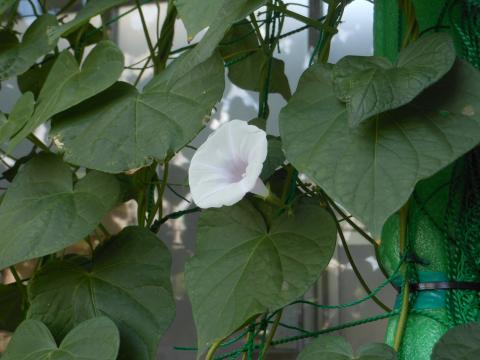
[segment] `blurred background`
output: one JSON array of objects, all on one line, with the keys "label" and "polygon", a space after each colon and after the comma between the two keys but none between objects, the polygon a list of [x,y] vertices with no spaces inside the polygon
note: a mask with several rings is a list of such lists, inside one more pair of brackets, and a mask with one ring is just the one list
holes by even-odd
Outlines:
[{"label": "blurred background", "polygon": [[[176,220],[171,220],[164,224],[158,236],[169,246],[173,256],[172,281],[177,304],[177,316],[169,331],[162,340],[158,353],[158,360],[195,360],[195,352],[175,350],[174,346],[194,346],[196,342],[191,310],[184,283],[184,263],[194,254],[198,214],[192,214]],[[354,0],[347,7],[338,31],[333,40],[329,62],[335,62],[347,54],[368,55],[373,54],[373,3],[366,0]],[[148,49],[138,13],[131,4],[114,10],[107,16],[114,20],[109,29],[110,39],[117,43],[126,55],[126,67],[121,79],[133,83],[137,77],[143,64],[142,60],[148,56]],[[327,305],[335,305],[361,299],[365,294],[350,266],[340,242],[336,254],[329,265],[328,270],[304,298]],[[303,305],[290,306],[282,318],[283,323],[311,330],[316,330],[353,320],[365,318],[384,311],[371,300],[355,307],[343,310],[322,310]],[[191,145],[196,146],[202,143],[209,133],[223,123],[232,119],[250,120],[258,115],[258,93],[246,91],[235,86],[226,78],[226,86],[223,100],[217,105],[215,113],[206,128]],[[312,51],[317,39],[317,32],[313,30],[304,30],[280,41],[280,52],[274,55],[285,62],[285,70],[292,92],[294,92],[301,74],[307,68]],[[176,155],[171,164],[171,170],[165,214],[188,208],[190,199],[187,189],[187,167],[194,151],[187,149]],[[350,248],[359,268],[370,287],[375,288],[385,279],[378,266],[372,246],[346,225],[345,232]],[[386,320],[339,331],[355,347],[361,344],[383,340]],[[135,223],[136,203],[128,203],[114,211],[105,222],[110,231],[118,230],[125,225]],[[167,5],[163,0],[143,5],[150,34],[156,34],[162,26],[167,10]],[[322,0],[296,0],[293,10],[306,16],[320,18],[327,10]],[[20,94],[15,80],[11,80],[0,91],[0,111],[8,113]],[[267,130],[270,134],[278,135],[278,113],[286,103],[280,95],[272,94],[269,99],[270,113]],[[272,349],[270,359],[294,359],[305,343],[295,342]],[[16,28],[22,32],[35,19],[32,4],[40,10],[36,1],[20,1],[21,19]],[[177,20],[173,50],[188,45],[186,31],[181,20]],[[385,304],[393,305],[396,291],[388,285],[379,295]],[[301,28],[304,24],[287,17],[284,26],[284,32]],[[30,145],[25,143],[17,149],[13,156],[22,156],[30,151]],[[50,0],[46,3],[53,10],[61,8],[66,1]],[[147,69],[138,86],[143,87],[152,75],[152,69]],[[278,336],[296,336],[296,331],[283,328],[278,331]],[[49,144],[46,127],[37,129],[37,135]],[[4,171],[9,165],[9,159],[3,155],[1,165]],[[81,8],[80,0],[68,16],[73,18],[75,9]],[[91,20],[94,25],[100,25],[100,18]],[[0,181],[0,191],[4,190],[6,184]],[[10,281],[6,272],[2,281]],[[201,32],[192,42],[196,41],[202,36]]]}]

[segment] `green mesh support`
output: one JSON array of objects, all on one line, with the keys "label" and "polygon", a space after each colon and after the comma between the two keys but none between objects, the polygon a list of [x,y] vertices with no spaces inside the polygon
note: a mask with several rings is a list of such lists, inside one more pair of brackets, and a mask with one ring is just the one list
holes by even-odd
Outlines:
[{"label": "green mesh support", "polygon": [[[442,278],[454,281],[480,281],[480,150],[477,149],[432,177],[419,183],[411,199],[407,236],[410,252],[407,256],[413,264],[409,276],[414,281],[423,281]],[[413,311],[409,316],[399,358],[404,359],[429,360],[434,343],[452,326],[480,319],[480,295],[477,291],[450,290],[446,291],[429,291],[412,295],[410,300]],[[480,69],[480,0],[464,0],[430,1],[419,0],[413,1],[421,34],[430,31],[449,31],[454,38],[458,55]],[[386,0],[375,3],[375,54],[394,60],[401,46],[406,22],[396,0]],[[399,216],[394,214],[387,223],[382,234],[382,243],[377,255],[385,271],[390,275],[400,261],[398,242],[399,236]],[[398,317],[392,317],[387,328],[386,343],[393,344]],[[423,314],[413,313],[422,310]]]}]

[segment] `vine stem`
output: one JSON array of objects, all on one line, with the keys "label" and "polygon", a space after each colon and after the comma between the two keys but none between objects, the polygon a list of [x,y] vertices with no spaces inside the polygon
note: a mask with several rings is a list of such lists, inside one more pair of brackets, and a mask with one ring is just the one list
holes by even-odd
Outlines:
[{"label": "vine stem", "polygon": [[149,66],[149,64],[151,60],[151,56],[149,56],[146,61],[145,63],[141,69],[139,74],[133,84],[135,87],[137,86],[146,70]]},{"label": "vine stem", "polygon": [[69,2],[64,5],[56,14],[56,16],[57,16],[68,10],[70,7],[74,5],[77,0],[69,0]]},{"label": "vine stem", "polygon": [[159,222],[161,224],[162,224],[171,219],[175,219],[187,214],[189,214],[202,211],[200,210],[202,209],[198,207],[194,207],[194,208],[184,210],[172,213],[169,214],[163,217]]},{"label": "vine stem", "polygon": [[214,356],[215,353],[221,344],[223,339],[221,339],[219,340],[214,342],[210,348],[205,358],[205,360],[212,360]]},{"label": "vine stem", "polygon": [[16,282],[16,286],[17,286],[22,296],[23,304],[24,309],[27,306],[28,302],[28,295],[26,289],[22,284],[22,280],[19,275],[15,267],[16,266],[10,266],[9,268]]},{"label": "vine stem", "polygon": [[[249,331],[246,338],[246,344],[250,343],[251,338],[253,335],[254,337],[253,332]],[[247,360],[248,356],[248,351],[244,351],[242,356],[242,360]]]},{"label": "vine stem", "polygon": [[414,41],[418,38],[419,34],[419,25],[416,16],[415,6],[411,0],[398,0],[399,6],[404,13],[407,21],[407,26],[406,30],[402,44],[402,48],[408,47],[409,42]]},{"label": "vine stem", "polygon": [[[335,220],[336,225],[338,233],[342,243],[346,255],[352,267],[352,269],[362,287],[367,294],[372,294],[372,291],[364,279],[356,264],[352,255],[350,251],[344,234],[340,224],[337,219],[333,210],[331,206],[328,198],[325,198],[328,208],[328,210],[331,214]],[[376,304],[384,310],[388,312],[393,311],[385,304],[374,294],[371,298]]]},{"label": "vine stem", "polygon": [[[322,63],[327,63],[329,57],[331,45],[331,41],[333,37],[338,30],[337,29],[343,15],[344,8],[346,4],[341,2],[345,0],[336,0],[328,2],[328,10],[327,15],[324,23],[329,25],[333,30],[328,30],[328,34],[322,39],[323,45],[321,50],[318,55],[318,61]],[[340,6],[340,9],[337,8]]]},{"label": "vine stem", "polygon": [[141,20],[142,26],[150,53],[152,59],[154,64],[154,73],[157,73],[157,63],[155,54],[155,50],[151,40],[146,22],[143,12],[142,7],[139,0],[135,0]]},{"label": "vine stem", "polygon": [[275,335],[276,331],[278,327],[282,316],[283,310],[283,309],[277,313],[274,321],[271,328],[270,333],[269,333],[263,348],[262,349],[259,358],[260,360],[263,359],[267,352]]},{"label": "vine stem", "polygon": [[265,52],[266,53],[268,53],[268,47],[263,38],[256,18],[253,12],[249,17],[254,28],[257,39],[259,43]]},{"label": "vine stem", "polygon": [[40,16],[37,10],[35,5],[32,0],[28,0],[28,2],[30,5],[35,16],[38,17]]},{"label": "vine stem", "polygon": [[380,246],[379,245],[377,241],[371,237],[353,221],[351,220],[349,216],[338,207],[334,202],[334,201],[324,194],[332,207],[341,215],[343,219],[348,222],[348,224],[364,237],[369,242],[376,247]]},{"label": "vine stem", "polygon": [[286,6],[281,6],[270,4],[269,7],[273,10],[277,11],[284,14],[289,17],[293,18],[310,26],[316,28],[320,30],[324,30],[330,32],[334,35],[338,30],[330,26],[314,19],[307,17],[287,9]]},{"label": "vine stem", "polygon": [[110,237],[111,237],[111,235],[106,228],[101,222],[98,226],[101,231],[107,239]]},{"label": "vine stem", "polygon": [[26,137],[36,146],[46,152],[50,152],[50,151],[49,147],[40,140],[37,136],[32,133]]},{"label": "vine stem", "polygon": [[[403,263],[401,267],[401,272],[403,276],[404,281],[402,289],[402,302],[401,309],[396,329],[393,346],[394,350],[398,352],[401,345],[407,322],[409,309],[409,298],[410,292],[409,287],[409,283],[407,275],[407,263]],[[408,203],[402,207],[400,211],[400,215],[399,244],[400,254],[403,255],[406,250],[407,244],[407,233],[408,217],[409,203]]]},{"label": "vine stem", "polygon": [[268,197],[262,198],[261,196],[257,196],[263,199],[264,201],[281,209],[283,209],[287,210],[291,208],[291,206],[287,204],[274,194],[275,193],[269,192],[270,193],[266,196]]},{"label": "vine stem", "polygon": [[154,220],[157,213],[157,211],[159,215],[159,219],[162,219],[163,215],[163,196],[168,183],[169,169],[169,162],[170,158],[168,156],[164,164],[164,170],[162,180],[160,184],[157,188],[157,200],[154,207],[153,211],[149,215],[147,222],[147,227],[151,226]]}]

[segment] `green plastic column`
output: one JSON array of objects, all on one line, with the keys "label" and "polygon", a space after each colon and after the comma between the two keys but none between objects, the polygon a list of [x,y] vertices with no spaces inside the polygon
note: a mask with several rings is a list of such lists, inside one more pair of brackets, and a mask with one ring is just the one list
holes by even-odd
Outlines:
[{"label": "green plastic column", "polygon": [[[409,214],[408,238],[417,260],[418,280],[423,282],[448,280],[448,251],[444,243],[443,219],[449,194],[449,182],[452,172],[452,165],[431,178],[420,183],[411,202]],[[411,307],[416,311],[409,315],[403,340],[399,353],[399,360],[429,360],[433,346],[449,328],[445,291],[418,292]],[[402,42],[405,22],[396,0],[375,1],[375,54],[395,61]],[[413,1],[421,33],[435,28],[455,34],[452,25],[459,16],[459,6],[449,8],[451,1],[437,0],[433,1],[418,0]],[[389,274],[396,268],[400,258],[399,251],[399,217],[396,215],[391,217],[384,228],[381,245],[377,255],[378,259],[385,271]],[[394,317],[389,322],[386,334],[386,342],[392,346],[399,317]],[[459,41],[455,39],[458,46]]]}]

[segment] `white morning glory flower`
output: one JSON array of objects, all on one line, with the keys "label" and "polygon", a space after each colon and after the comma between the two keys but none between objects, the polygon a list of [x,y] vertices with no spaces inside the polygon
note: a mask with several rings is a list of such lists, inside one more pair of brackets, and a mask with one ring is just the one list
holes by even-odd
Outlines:
[{"label": "white morning glory flower", "polygon": [[241,120],[233,120],[219,127],[198,149],[192,159],[189,169],[189,184],[193,199],[197,206],[204,208],[227,206],[233,205],[242,199],[246,193],[251,192],[263,197],[268,195],[268,190],[259,177],[266,159],[268,146],[266,133],[262,130]]}]

